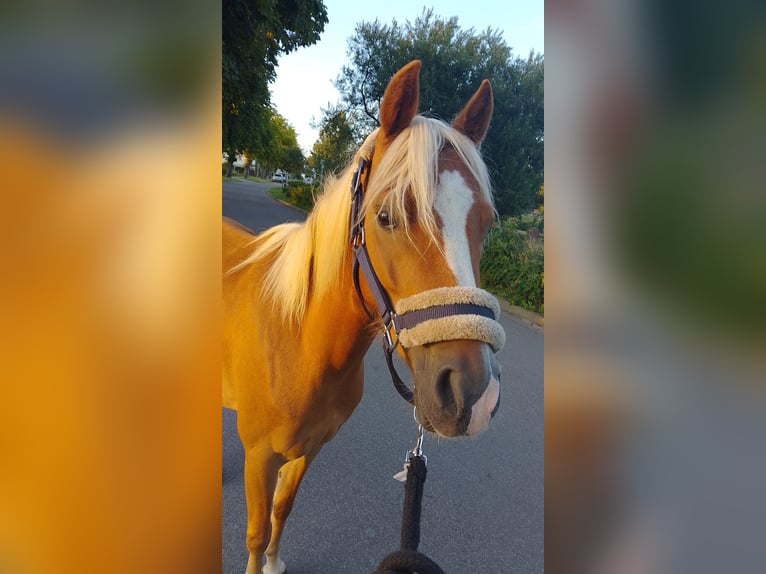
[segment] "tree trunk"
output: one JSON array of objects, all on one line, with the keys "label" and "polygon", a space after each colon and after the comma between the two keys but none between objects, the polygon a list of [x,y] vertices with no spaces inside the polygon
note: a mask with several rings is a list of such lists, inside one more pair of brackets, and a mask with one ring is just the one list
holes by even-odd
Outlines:
[{"label": "tree trunk", "polygon": [[232,156],[230,155],[228,159],[227,166],[226,177],[232,177],[233,167],[234,169],[234,160]]},{"label": "tree trunk", "polygon": [[246,180],[247,179],[250,171],[251,160],[249,156],[250,155],[245,154],[243,158],[244,165],[243,170],[243,176]]}]

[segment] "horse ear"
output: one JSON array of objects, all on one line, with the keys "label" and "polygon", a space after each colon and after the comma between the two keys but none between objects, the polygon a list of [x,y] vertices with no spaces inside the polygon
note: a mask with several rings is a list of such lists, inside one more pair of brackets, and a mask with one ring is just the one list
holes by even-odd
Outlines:
[{"label": "horse ear", "polygon": [[390,81],[385,91],[380,110],[380,117],[381,129],[385,135],[385,139],[390,142],[409,125],[417,112],[419,103],[419,74],[422,63],[418,60],[414,60],[399,70]]},{"label": "horse ear", "polygon": [[488,129],[493,110],[493,93],[489,81],[485,79],[475,93],[452,122],[452,127],[469,138],[477,145],[483,140]]}]

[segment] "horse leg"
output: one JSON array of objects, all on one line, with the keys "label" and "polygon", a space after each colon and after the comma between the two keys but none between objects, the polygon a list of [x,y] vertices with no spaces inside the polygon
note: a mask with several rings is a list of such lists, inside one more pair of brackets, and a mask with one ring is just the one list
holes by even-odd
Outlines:
[{"label": "horse leg", "polygon": [[266,558],[266,564],[263,570],[263,574],[285,574],[286,566],[279,556],[279,546],[281,537],[287,518],[291,512],[296,495],[302,479],[314,456],[313,454],[295,459],[284,464],[280,470],[271,517],[271,537],[270,542],[265,552]]},{"label": "horse leg", "polygon": [[270,514],[280,466],[284,463],[284,459],[276,454],[266,445],[257,444],[246,450],[244,470],[245,490],[247,505],[248,517],[246,543],[249,553],[246,574],[262,574],[261,569],[264,553],[269,541],[271,532]]}]

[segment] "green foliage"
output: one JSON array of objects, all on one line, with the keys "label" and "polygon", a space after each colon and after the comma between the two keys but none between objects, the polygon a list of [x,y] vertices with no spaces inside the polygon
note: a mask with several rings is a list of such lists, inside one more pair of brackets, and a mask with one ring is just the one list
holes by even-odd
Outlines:
[{"label": "green foliage", "polygon": [[519,216],[516,218],[518,230],[528,231],[533,228],[538,230],[540,233],[544,233],[544,218],[541,214],[533,213]]},{"label": "green foliage", "polygon": [[763,148],[766,143],[766,116],[753,114],[751,108],[726,107],[720,110],[697,109],[663,126],[637,152],[631,171],[625,175],[623,193],[614,210],[615,250],[632,284],[643,290],[669,314],[684,321],[685,327],[704,330],[758,347],[762,356],[766,340],[766,240]]},{"label": "green foliage", "polygon": [[[336,84],[354,129],[368,133],[378,125],[378,112],[383,93],[390,78],[403,65],[416,58],[423,62],[420,79],[420,110],[426,114],[438,114],[444,118],[454,117],[473,94],[484,77],[491,81],[495,95],[495,109],[491,126],[482,147],[495,185],[498,211],[502,214],[517,214],[536,206],[536,193],[543,181],[543,78],[544,64],[542,55],[531,55],[525,60],[515,57],[499,31],[491,29],[478,33],[472,29],[460,29],[457,18],[441,19],[434,15],[432,10],[426,10],[413,22],[382,24],[378,21],[358,24],[348,46],[349,64],[343,67]],[[364,129],[355,128],[354,123],[361,123]]]},{"label": "green foliage", "polygon": [[343,169],[352,157],[356,147],[362,142],[354,130],[349,120],[349,114],[341,107],[332,107],[322,110],[323,116],[319,123],[319,138],[315,143],[312,150],[309,164],[319,175],[321,166],[324,174],[337,173]]},{"label": "green foliage", "polygon": [[289,53],[298,47],[311,45],[317,41],[328,20],[326,8],[321,0],[292,0],[288,3],[256,0],[223,0],[222,9],[222,133],[223,150],[234,158],[238,153],[251,152],[258,157],[269,147],[274,135],[270,121],[272,115],[268,85],[274,79],[278,55]]},{"label": "green foliage", "polygon": [[292,172],[300,172],[303,168],[305,161],[297,140],[297,135],[294,128],[280,115],[270,108],[267,121],[270,139],[267,145],[257,152],[249,152],[249,156],[256,160],[269,170],[282,169]]},{"label": "green foliage", "polygon": [[505,68],[484,76],[491,80],[494,93],[494,108],[492,125],[481,147],[491,171],[496,192],[496,208],[501,215],[517,215],[537,206],[544,199],[537,194],[544,180],[544,63],[542,55],[530,55],[527,60],[516,59]]},{"label": "green foliage", "polygon": [[490,233],[480,263],[482,281],[485,288],[507,299],[511,303],[539,313],[544,312],[544,253],[542,236],[536,239],[530,238],[527,233],[519,229],[519,222],[517,218],[509,217],[500,221]]},{"label": "green foliage", "polygon": [[292,181],[287,184],[287,191],[286,196],[289,203],[305,211],[309,211],[314,206],[314,190],[313,186],[302,182]]},{"label": "green foliage", "polygon": [[274,130],[275,136],[271,143],[267,154],[274,164],[274,167],[278,167],[292,173],[301,171],[305,162],[305,159],[297,141],[297,135],[294,128],[281,116],[275,113],[274,118]]}]

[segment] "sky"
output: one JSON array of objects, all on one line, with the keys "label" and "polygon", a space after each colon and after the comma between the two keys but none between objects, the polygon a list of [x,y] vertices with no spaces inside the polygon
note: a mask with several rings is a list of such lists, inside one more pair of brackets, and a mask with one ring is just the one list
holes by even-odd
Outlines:
[{"label": "sky", "polygon": [[373,22],[376,18],[383,24],[390,24],[394,18],[401,24],[407,21],[413,22],[425,8],[433,8],[434,14],[442,18],[457,17],[459,26],[464,29],[473,28],[477,33],[491,27],[499,30],[515,55],[525,58],[532,51],[544,54],[544,0],[521,0],[501,3],[497,0],[442,0],[426,3],[415,0],[385,0],[377,3],[343,0],[324,0],[329,20],[318,43],[283,56],[278,60],[277,77],[271,86],[272,102],[278,111],[296,129],[298,142],[305,155],[309,154],[319,132],[311,127],[312,118],[320,119],[322,108],[339,101],[339,94],[332,84],[347,61],[347,40],[354,35],[356,25],[361,22]]}]

